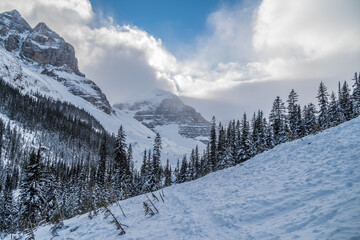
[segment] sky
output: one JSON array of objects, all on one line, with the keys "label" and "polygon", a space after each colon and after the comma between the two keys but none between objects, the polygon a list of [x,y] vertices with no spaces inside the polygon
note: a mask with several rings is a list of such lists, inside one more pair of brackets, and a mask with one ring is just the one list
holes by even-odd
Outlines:
[{"label": "sky", "polygon": [[330,91],[337,91],[337,81],[352,80],[355,71],[360,71],[360,0],[287,0],[246,0],[242,1],[228,0],[156,0],[152,1],[142,0],[125,1],[95,0],[1,0],[0,11],[17,9],[33,28],[39,22],[46,22],[49,27],[58,33],[75,47],[80,69],[89,78],[98,84],[112,104],[144,94],[155,88],[159,88],[170,91],[178,95],[188,104],[194,107],[208,119],[214,115],[220,120],[239,119],[244,111],[250,114],[259,108],[269,114],[274,98],[279,95],[285,102],[291,89],[295,89],[302,105],[316,101],[315,97],[319,83],[323,81]]}]

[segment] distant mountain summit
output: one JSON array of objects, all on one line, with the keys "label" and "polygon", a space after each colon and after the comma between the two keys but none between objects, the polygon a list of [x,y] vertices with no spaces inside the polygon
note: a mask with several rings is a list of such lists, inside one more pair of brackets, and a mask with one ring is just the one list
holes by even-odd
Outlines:
[{"label": "distant mountain summit", "polygon": [[209,136],[210,130],[210,123],[202,117],[203,116],[192,107],[184,104],[180,98],[172,93],[164,90],[157,89],[148,94],[140,97],[127,100],[123,103],[114,104],[114,107],[127,112],[133,115],[135,119],[136,119],[151,129],[162,126],[171,124],[175,124],[179,125],[178,133],[183,136],[189,138],[205,140]]},{"label": "distant mountain summit", "polygon": [[[3,69],[2,76],[5,80],[23,90],[24,92],[35,91],[45,95],[60,99],[64,98],[64,94],[58,88],[54,88],[54,84],[51,84],[48,78],[54,79],[65,87],[67,91],[74,95],[84,99],[105,113],[110,114],[114,112],[107,99],[98,86],[92,81],[86,78],[78,69],[78,62],[75,56],[75,51],[73,46],[67,42],[55,32],[48,27],[45,23],[41,22],[32,28],[20,14],[17,10],[0,13],[0,44],[4,49],[0,49],[3,52],[0,61],[0,69]],[[16,79],[20,81],[15,81],[14,78],[5,78],[9,75],[17,75]],[[13,68],[17,66],[15,72],[9,73],[9,69]],[[9,54],[3,51],[5,50],[13,54]],[[8,61],[3,60],[8,58]]]}]

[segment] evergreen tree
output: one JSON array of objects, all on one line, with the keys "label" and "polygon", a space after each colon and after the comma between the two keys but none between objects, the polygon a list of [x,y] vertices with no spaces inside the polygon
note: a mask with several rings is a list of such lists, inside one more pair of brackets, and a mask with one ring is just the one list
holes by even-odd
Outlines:
[{"label": "evergreen tree", "polygon": [[252,124],[252,136],[253,150],[253,154],[255,154],[263,152],[266,148],[266,125],[266,121],[263,116],[263,112],[259,110],[256,115],[255,112],[253,117]]},{"label": "evergreen tree", "polygon": [[216,170],[217,160],[217,142],[216,125],[216,121],[215,116],[213,116],[211,124],[210,141],[210,153],[209,151],[210,156],[209,163],[209,167],[210,171],[214,171]]},{"label": "evergreen tree", "polygon": [[316,116],[316,108],[314,104],[311,103],[306,106],[304,106],[304,111],[303,109],[304,115],[304,125],[305,135],[314,134],[318,132],[319,131],[319,127],[317,123]]},{"label": "evergreen tree", "polygon": [[324,129],[328,128],[328,124],[327,119],[328,121],[328,114],[327,116],[328,110],[328,94],[327,89],[323,82],[321,82],[319,87],[317,97],[320,109],[319,113],[318,122],[320,129]]},{"label": "evergreen tree", "polygon": [[286,142],[288,138],[287,139],[286,127],[287,129],[286,123],[285,106],[283,102],[279,96],[278,95],[274,101],[271,112],[269,118],[270,123],[273,129],[274,141],[275,145]]},{"label": "evergreen tree", "polygon": [[198,178],[201,177],[201,165],[200,161],[199,152],[198,145],[196,145],[194,153],[195,161],[195,174],[194,176],[196,180]]},{"label": "evergreen tree", "polygon": [[266,137],[265,135],[266,141],[265,139],[266,143],[266,149],[271,149],[275,146],[274,139],[273,128],[268,124],[267,123],[265,119],[264,124],[266,127]]},{"label": "evergreen tree", "polygon": [[106,166],[107,156],[107,140],[105,135],[104,134],[103,140],[100,147],[99,152],[99,157],[97,173],[97,183],[100,188],[104,187],[105,181]]},{"label": "evergreen tree", "polygon": [[190,155],[189,167],[188,165],[189,173],[189,180],[194,180],[196,176],[196,170],[195,155],[195,151],[193,148]]},{"label": "evergreen tree", "polygon": [[329,120],[328,118],[329,127],[332,127],[338,125],[340,122],[339,110],[339,106],[334,92],[332,92],[330,96],[330,101],[328,109],[328,115],[327,113]]},{"label": "evergreen tree", "polygon": [[[344,81],[343,85],[339,91],[339,106],[341,118],[342,118],[341,121],[347,121],[353,118],[354,114],[353,109],[353,103],[351,99],[350,89],[346,81]],[[340,87],[340,82],[339,85]]]},{"label": "evergreen tree", "polygon": [[219,128],[218,126],[219,131],[217,145],[217,150],[216,148],[217,156],[217,160],[216,169],[219,170],[224,168],[228,165],[227,162],[227,148],[226,133],[221,123],[219,123]]},{"label": "evergreen tree", "polygon": [[288,97],[287,104],[288,102],[288,108],[287,106],[288,112],[288,119],[290,134],[290,138],[293,139],[300,137],[301,133],[301,109],[299,105],[297,104],[298,100],[298,95],[293,88]]},{"label": "evergreen tree", "polygon": [[239,135],[238,131],[240,131],[236,126],[235,120],[234,120],[229,123],[229,124],[227,132],[227,138],[228,144],[227,142],[228,148],[228,152],[227,150],[228,156],[229,161],[228,159],[227,167],[229,167],[238,163],[239,147],[239,141],[238,137]]},{"label": "evergreen tree", "polygon": [[189,180],[188,175],[188,164],[187,159],[185,154],[184,156],[181,163],[181,167],[179,172],[179,176],[177,181],[178,183],[182,183],[187,181]]},{"label": "evergreen tree", "polygon": [[132,176],[132,175],[134,172],[134,168],[133,153],[132,146],[133,145],[129,144],[127,154],[127,163],[128,161],[129,170],[128,175]]},{"label": "evergreen tree", "polygon": [[[44,183],[43,187],[44,197],[46,205],[46,221],[49,222],[54,223],[58,223],[61,219],[62,221],[62,214],[60,211],[60,207],[58,202],[59,194],[60,184],[56,180],[54,175],[55,169],[50,169],[50,166],[46,166],[46,167],[44,171],[44,177],[43,179]],[[80,208],[81,206],[82,205],[78,204],[77,208]]]},{"label": "evergreen tree", "polygon": [[106,204],[107,203],[107,199],[105,194],[106,192],[105,186],[106,172],[106,165],[108,153],[107,152],[107,140],[106,135],[104,135],[103,140],[100,146],[99,152],[98,169],[97,167],[96,182],[95,190],[96,196],[96,203],[98,206],[102,206]]},{"label": "evergreen tree", "polygon": [[354,112],[355,116],[356,116],[360,115],[360,73],[358,74],[355,72],[354,78],[351,80],[354,80],[353,89],[352,97],[353,101]]},{"label": "evergreen tree", "polygon": [[3,193],[3,201],[2,206],[0,206],[2,211],[0,211],[1,214],[1,218],[0,216],[1,221],[0,226],[1,226],[0,231],[3,231],[9,233],[14,233],[15,231],[15,223],[16,225],[15,218],[15,214],[16,214],[13,200],[12,187],[12,183],[11,176],[8,172],[6,175],[5,187]]},{"label": "evergreen tree", "polygon": [[147,161],[147,150],[145,149],[144,151],[143,160],[140,170],[140,174],[143,179],[145,179],[148,174]]},{"label": "evergreen tree", "polygon": [[129,192],[128,185],[130,181],[130,168],[127,153],[126,136],[124,131],[122,125],[121,125],[118,131],[118,133],[115,140],[114,147],[114,172],[115,176],[114,178],[115,192],[117,197],[120,198],[124,198],[128,196]]},{"label": "evergreen tree", "polygon": [[242,162],[252,157],[252,145],[250,133],[250,128],[248,120],[247,122],[247,117],[245,112],[243,115],[241,132],[240,147],[240,158]]},{"label": "evergreen tree", "polygon": [[170,186],[172,183],[171,177],[172,175],[171,167],[170,166],[168,158],[167,161],[166,166],[164,171],[165,179],[164,185],[166,186]]},{"label": "evergreen tree", "polygon": [[159,133],[156,133],[156,136],[154,140],[153,151],[153,170],[152,174],[154,175],[155,183],[157,186],[158,189],[160,186],[162,174],[161,159],[161,152],[162,146],[161,137]]},{"label": "evergreen tree", "polygon": [[20,214],[22,221],[22,229],[26,229],[31,226],[36,226],[43,218],[43,210],[46,209],[46,202],[43,193],[44,193],[43,189],[42,172],[43,167],[40,161],[40,148],[36,155],[34,150],[30,155],[29,161],[24,170],[24,178],[21,185],[20,198],[21,205]]},{"label": "evergreen tree", "polygon": [[180,179],[180,161],[178,158],[177,163],[177,164],[174,170],[175,182],[178,183],[179,183]]}]

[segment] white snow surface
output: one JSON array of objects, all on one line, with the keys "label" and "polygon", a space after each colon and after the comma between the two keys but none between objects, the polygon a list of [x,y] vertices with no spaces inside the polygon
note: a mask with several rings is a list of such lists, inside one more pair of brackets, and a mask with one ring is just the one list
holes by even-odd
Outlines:
[{"label": "white snow surface", "polygon": [[[194,181],[176,185],[163,189],[166,203],[154,202],[161,213],[145,218],[142,204],[147,198],[143,195],[119,202],[128,217],[124,218],[116,204],[110,207],[119,221],[127,226],[125,235],[119,236],[115,226],[110,223],[110,218],[104,219],[103,212],[90,221],[87,214],[65,221],[66,228],[58,231],[59,236],[52,239],[70,240],[101,239],[205,239],[360,239],[360,146],[358,142],[360,138],[360,118],[303,139],[283,144],[256,156],[241,165],[213,173]],[[50,226],[43,226],[36,230],[36,239],[51,239]]]}]

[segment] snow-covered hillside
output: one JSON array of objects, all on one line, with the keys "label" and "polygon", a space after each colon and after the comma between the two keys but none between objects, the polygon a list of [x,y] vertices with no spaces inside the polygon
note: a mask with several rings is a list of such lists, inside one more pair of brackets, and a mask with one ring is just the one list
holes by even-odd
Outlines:
[{"label": "snow-covered hillside", "polygon": [[[101,214],[91,220],[85,215],[65,221],[65,228],[58,231],[60,236],[52,239],[210,239],[360,239],[360,147],[358,142],[360,138],[360,117],[315,135],[280,145],[269,151],[262,153],[240,165],[210,174],[198,180],[164,188],[165,204],[160,201],[155,203],[160,212],[152,217],[144,217],[143,202],[147,198],[143,195],[120,202],[127,216],[125,219],[115,203],[111,208],[120,222],[129,226],[124,236],[119,236],[115,226]],[[36,230],[36,239],[51,239],[50,226],[44,226]]]}]

